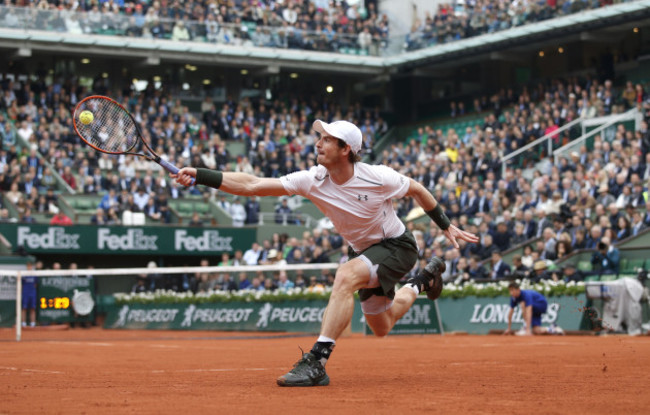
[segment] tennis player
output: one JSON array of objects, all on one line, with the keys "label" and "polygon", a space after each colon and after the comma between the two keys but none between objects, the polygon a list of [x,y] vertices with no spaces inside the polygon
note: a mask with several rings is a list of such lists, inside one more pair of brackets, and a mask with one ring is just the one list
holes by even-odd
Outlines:
[{"label": "tennis player", "polygon": [[435,256],[419,275],[408,280],[407,284],[395,292],[395,284],[412,269],[418,258],[418,249],[414,238],[393,210],[392,199],[411,196],[443,231],[453,245],[458,248],[457,238],[472,243],[479,242],[477,237],[454,226],[430,192],[422,185],[386,166],[361,163],[359,154],[362,147],[362,134],[358,127],[347,121],[324,122],[316,119],[312,128],[321,135],[316,144],[318,165],[308,170],[296,172],[279,178],[261,178],[245,173],[225,172],[187,167],[174,176],[179,184],[189,186],[194,177],[197,184],[207,185],[235,195],[248,196],[269,196],[300,195],[311,200],[330,220],[349,244],[351,258],[337,269],[333,288],[322,323],[320,335],[310,352],[304,354],[292,370],[276,379],[279,386],[322,386],[330,384],[324,367],[339,337],[351,320],[354,306],[354,292],[358,290],[362,309],[368,324],[376,336],[385,336],[412,305],[420,292],[426,292],[430,299],[439,297],[442,286],[441,274],[445,269],[445,262]]}]

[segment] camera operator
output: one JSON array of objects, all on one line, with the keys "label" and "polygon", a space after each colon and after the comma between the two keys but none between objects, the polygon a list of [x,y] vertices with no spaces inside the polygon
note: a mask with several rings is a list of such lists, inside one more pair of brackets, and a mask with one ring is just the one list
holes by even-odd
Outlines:
[{"label": "camera operator", "polygon": [[597,251],[593,253],[591,262],[594,266],[595,270],[602,274],[618,274],[620,258],[620,253],[618,249],[611,244],[609,237],[603,236],[597,246]]}]

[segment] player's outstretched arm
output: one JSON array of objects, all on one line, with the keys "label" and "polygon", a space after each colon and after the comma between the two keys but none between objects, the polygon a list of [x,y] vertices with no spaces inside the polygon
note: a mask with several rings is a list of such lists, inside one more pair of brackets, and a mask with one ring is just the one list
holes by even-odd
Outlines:
[{"label": "player's outstretched arm", "polygon": [[476,243],[480,240],[476,235],[462,230],[451,224],[441,207],[430,192],[424,186],[410,178],[410,187],[407,194],[413,197],[418,204],[432,219],[443,231],[448,240],[453,244],[455,248],[460,248],[457,239],[461,239],[471,243]]},{"label": "player's outstretched arm", "polygon": [[210,186],[231,194],[243,196],[282,196],[288,194],[280,180],[276,178],[262,178],[245,173],[233,172],[223,172],[206,169],[198,169],[191,167],[184,167],[176,174],[170,175],[180,184],[186,186],[192,186],[192,179],[196,179],[196,184],[200,184]]}]

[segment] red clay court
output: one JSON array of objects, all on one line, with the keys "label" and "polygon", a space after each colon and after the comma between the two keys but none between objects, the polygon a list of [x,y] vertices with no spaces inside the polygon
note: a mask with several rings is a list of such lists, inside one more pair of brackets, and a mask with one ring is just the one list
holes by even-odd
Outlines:
[{"label": "red clay court", "polygon": [[332,381],[329,387],[301,388],[279,388],[274,379],[287,371],[300,356],[299,346],[309,350],[315,337],[252,333],[107,330],[94,328],[53,331],[25,330],[22,342],[14,342],[14,330],[0,328],[0,413],[17,414],[120,414],[124,413],[243,414],[359,414],[363,413],[386,414],[440,413],[445,414],[616,414],[649,413],[650,337],[539,336],[526,338],[510,336],[393,336],[382,339],[357,335],[341,339],[327,369]]}]

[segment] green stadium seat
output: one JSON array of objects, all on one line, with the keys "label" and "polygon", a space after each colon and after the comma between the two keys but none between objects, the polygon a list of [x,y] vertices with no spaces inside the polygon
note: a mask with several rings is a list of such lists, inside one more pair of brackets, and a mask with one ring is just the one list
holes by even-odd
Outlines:
[{"label": "green stadium seat", "polygon": [[613,281],[619,278],[617,276],[616,274],[604,274],[600,276],[600,281]]},{"label": "green stadium seat", "polygon": [[195,203],[193,206],[193,210],[201,214],[205,214],[209,213],[209,207],[207,204],[199,202],[200,203]]},{"label": "green stadium seat", "polygon": [[620,265],[621,269],[621,273],[634,273],[641,269],[645,269],[645,259],[631,259],[623,258]]},{"label": "green stadium seat", "polygon": [[593,270],[592,265],[590,261],[579,261],[577,265],[578,270],[585,272],[589,272]]},{"label": "green stadium seat", "polygon": [[242,24],[243,26],[247,27],[249,35],[255,32],[257,27],[257,23],[256,22],[248,21],[243,21]]},{"label": "green stadium seat", "polygon": [[92,201],[88,200],[83,200],[83,199],[77,201],[74,206],[76,210],[84,210],[86,211],[91,210],[95,210],[95,206],[93,205]]},{"label": "green stadium seat", "polygon": [[586,276],[584,279],[585,282],[598,281],[599,279],[600,278],[596,275],[588,275],[590,276]]},{"label": "green stadium seat", "polygon": [[177,207],[178,212],[183,216],[187,215],[191,215],[193,212],[193,204],[188,202],[180,202]]}]

